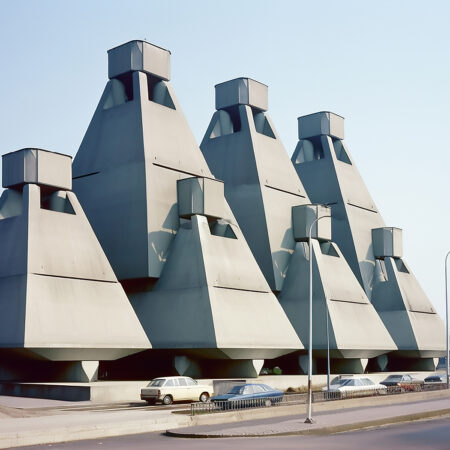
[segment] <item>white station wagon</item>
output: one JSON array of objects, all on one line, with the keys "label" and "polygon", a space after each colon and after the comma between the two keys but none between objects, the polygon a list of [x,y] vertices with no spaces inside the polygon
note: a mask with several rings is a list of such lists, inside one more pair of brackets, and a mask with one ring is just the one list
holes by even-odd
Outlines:
[{"label": "white station wagon", "polygon": [[188,377],[175,376],[171,377],[157,378],[152,380],[146,388],[142,388],[140,396],[142,400],[146,400],[149,404],[158,402],[162,402],[165,405],[170,405],[174,401],[196,401],[207,402],[213,394],[213,390],[212,386],[198,384],[198,382]]}]

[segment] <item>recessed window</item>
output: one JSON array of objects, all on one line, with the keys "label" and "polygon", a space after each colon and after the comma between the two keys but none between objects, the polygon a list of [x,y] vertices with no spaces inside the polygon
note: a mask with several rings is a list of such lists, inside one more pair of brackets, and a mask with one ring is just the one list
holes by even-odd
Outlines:
[{"label": "recessed window", "polygon": [[210,139],[211,139],[234,133],[234,127],[229,112],[222,110],[220,110],[215,113],[214,118],[215,121],[210,135]]},{"label": "recessed window", "polygon": [[253,114],[254,122],[256,131],[259,133],[269,137],[275,139],[275,136],[273,131],[267,119],[267,118],[263,112],[252,110]]},{"label": "recessed window", "polygon": [[103,110],[111,109],[127,102],[128,98],[126,91],[125,86],[120,80],[116,79],[112,79],[109,83],[109,91],[103,105]]},{"label": "recessed window", "polygon": [[351,162],[349,157],[341,140],[337,139],[333,139],[333,146],[336,156],[338,160],[351,165]]},{"label": "recessed window", "polygon": [[233,230],[230,224],[223,220],[224,219],[219,219],[216,221],[210,222],[209,225],[211,234],[215,236],[218,236],[230,239],[237,239],[236,235]]},{"label": "recessed window", "polygon": [[148,92],[149,100],[171,109],[176,109],[168,89],[166,83],[162,80],[154,76],[147,74],[147,78]]},{"label": "recessed window", "polygon": [[395,259],[395,263],[398,271],[400,272],[409,274],[409,272],[405,265],[401,259]]},{"label": "recessed window", "polygon": [[297,155],[295,159],[295,164],[300,164],[313,161],[322,159],[324,158],[324,154],[320,136],[318,136],[313,138],[301,140],[298,144],[297,149],[298,147]]},{"label": "recessed window", "polygon": [[49,195],[41,195],[41,209],[43,209],[61,213],[70,214],[75,215],[75,212],[68,197],[66,193],[56,192]]},{"label": "recessed window", "polygon": [[331,242],[322,242],[320,245],[321,253],[328,256],[339,257],[339,255]]}]

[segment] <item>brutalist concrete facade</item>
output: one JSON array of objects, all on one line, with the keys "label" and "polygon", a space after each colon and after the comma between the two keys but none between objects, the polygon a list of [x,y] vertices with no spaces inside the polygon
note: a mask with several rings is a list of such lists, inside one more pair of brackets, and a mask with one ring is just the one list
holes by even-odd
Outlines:
[{"label": "brutalist concrete facade", "polygon": [[315,218],[325,217],[312,228],[314,359],[315,372],[323,371],[328,326],[333,371],[353,372],[407,367],[432,368],[433,358],[444,354],[444,327],[402,257],[401,230],[385,226],[345,146],[343,118],[328,111],[299,118],[299,142],[291,163],[268,114],[268,86],[246,77],[216,85],[216,109],[199,150],[170,84],[170,52],[143,41],[132,41],[108,51],[108,82],[72,165],[68,156],[37,149],[24,149],[3,156],[3,194],[0,200],[0,240],[4,250],[0,256],[0,380],[95,380],[98,374],[104,377],[142,379],[171,372],[195,376],[257,376],[262,366],[276,364],[293,373],[305,372],[308,328],[308,232]]},{"label": "brutalist concrete facade", "polygon": [[[202,152],[215,176],[225,181],[226,196],[258,262],[289,319],[303,343],[307,346],[309,325],[309,267],[307,242],[309,229],[316,218],[331,215],[330,208],[311,204],[268,114],[268,91],[266,86],[254,80],[240,78],[216,85],[216,109],[201,145]],[[329,322],[331,356],[335,370],[347,372],[361,372],[365,370],[368,359],[398,349],[349,267],[338,246],[332,239],[330,219],[324,217],[313,226],[313,317],[315,370],[320,370],[327,348],[326,323]],[[301,350],[271,363],[280,365],[292,373],[307,372],[307,350]]]},{"label": "brutalist concrete facade", "polygon": [[387,228],[366,187],[344,142],[344,118],[330,112],[320,112],[298,118],[299,141],[292,157],[293,164],[312,202],[329,204],[332,211],[332,234],[358,281],[378,313],[393,339],[398,350],[376,359],[370,367],[377,369],[420,369],[431,370],[435,365],[433,359],[445,355],[445,332],[443,322],[437,314],[409,268],[404,261],[400,228]]},{"label": "brutalist concrete facade", "polygon": [[[170,84],[169,52],[146,43],[134,41],[109,51],[109,81],[74,161],[74,188],[115,272],[127,291],[129,299],[155,350],[167,350],[179,373],[200,376],[220,375],[212,368],[209,360],[216,359],[223,372],[232,375],[257,375],[265,358],[273,358],[304,347],[259,268],[225,199],[223,182],[215,180],[189,128]],[[148,352],[142,358],[152,358],[152,353]]]}]

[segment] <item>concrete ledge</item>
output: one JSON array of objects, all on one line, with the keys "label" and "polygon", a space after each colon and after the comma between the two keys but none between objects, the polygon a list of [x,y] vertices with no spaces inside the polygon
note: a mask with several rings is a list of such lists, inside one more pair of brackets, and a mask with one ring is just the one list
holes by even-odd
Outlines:
[{"label": "concrete ledge", "polygon": [[0,395],[22,397],[28,397],[46,399],[70,401],[91,401],[95,403],[104,402],[104,403],[132,401],[136,401],[140,399],[140,389],[148,385],[149,380],[125,382],[121,381],[116,382],[112,381],[100,381],[88,383],[71,383],[67,382],[55,383],[4,382],[0,382]]}]

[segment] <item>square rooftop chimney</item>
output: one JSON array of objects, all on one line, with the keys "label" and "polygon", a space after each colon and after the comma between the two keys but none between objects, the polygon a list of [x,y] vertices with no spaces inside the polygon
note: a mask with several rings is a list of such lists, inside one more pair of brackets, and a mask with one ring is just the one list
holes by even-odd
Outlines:
[{"label": "square rooftop chimney", "polygon": [[268,87],[265,85],[249,78],[239,78],[215,85],[216,97],[216,109],[218,110],[237,105],[247,105],[263,111],[268,111]]},{"label": "square rooftop chimney", "polygon": [[319,218],[322,218],[316,221],[311,230],[311,237],[314,239],[318,239],[324,241],[331,241],[332,237],[332,233],[331,218],[324,218],[327,216],[331,216],[331,209],[329,206],[317,204],[310,204],[308,205],[304,205],[294,206],[292,209],[292,219],[294,238],[297,241],[307,241],[309,236],[309,231],[314,221]]},{"label": "square rooftop chimney", "polygon": [[139,41],[135,40],[121,45],[112,49],[108,50],[108,75],[110,79],[117,77],[128,72],[139,71],[150,74],[167,81],[170,80],[170,51],[164,49],[144,41]]},{"label": "square rooftop chimney", "polygon": [[31,183],[63,190],[71,190],[72,186],[72,157],[62,154],[40,149],[25,148],[2,156],[2,187],[7,188],[16,187],[25,184]]},{"label": "square rooftop chimney", "polygon": [[379,259],[384,259],[385,257],[402,258],[403,254],[402,245],[402,229],[391,227],[380,228],[372,229],[372,233],[373,249],[375,257]]},{"label": "square rooftop chimney", "polygon": [[299,117],[298,120],[298,133],[299,139],[307,139],[311,137],[322,135],[327,135],[339,139],[344,139],[344,119],[343,117],[331,112],[324,111]]},{"label": "square rooftop chimney", "polygon": [[199,177],[193,177],[184,179],[177,180],[177,191],[179,216],[183,218],[189,218],[193,215],[203,215],[209,218],[224,218],[225,208],[224,183],[221,180]]}]

